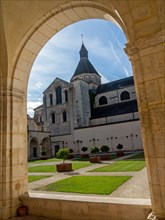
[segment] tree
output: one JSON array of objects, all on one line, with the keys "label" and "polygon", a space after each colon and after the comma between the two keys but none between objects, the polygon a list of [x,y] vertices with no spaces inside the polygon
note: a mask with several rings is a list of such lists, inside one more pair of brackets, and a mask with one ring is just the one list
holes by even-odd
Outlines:
[{"label": "tree", "polygon": [[69,154],[69,149],[67,148],[62,148],[57,152],[56,156],[58,157],[56,158],[63,159],[63,164],[67,158]]}]

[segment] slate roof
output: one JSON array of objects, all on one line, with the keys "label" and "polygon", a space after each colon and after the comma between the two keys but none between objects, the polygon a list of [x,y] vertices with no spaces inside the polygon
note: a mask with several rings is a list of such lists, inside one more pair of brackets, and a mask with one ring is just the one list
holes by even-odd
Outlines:
[{"label": "slate roof", "polygon": [[80,52],[80,60],[72,77],[71,80],[72,82],[72,79],[76,76],[81,75],[79,74],[90,73],[94,73],[98,75],[99,75],[99,74],[92,64],[91,63],[88,58],[88,52],[83,43],[82,44],[79,54]]},{"label": "slate roof", "polygon": [[125,102],[124,102],[112,105],[105,106],[93,109],[92,108],[91,115],[91,119],[95,119],[105,117],[119,115],[129,113],[138,112],[137,100],[133,100]]},{"label": "slate roof", "polygon": [[132,85],[134,85],[134,81],[133,76],[132,76],[125,78],[111,82],[104,84],[98,86],[97,90],[97,94],[103,93],[119,89],[125,87]]}]

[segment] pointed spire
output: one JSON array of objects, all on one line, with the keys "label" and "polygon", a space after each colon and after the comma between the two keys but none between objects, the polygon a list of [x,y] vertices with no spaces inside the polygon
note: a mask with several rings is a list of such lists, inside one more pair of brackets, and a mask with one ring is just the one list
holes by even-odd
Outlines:
[{"label": "pointed spire", "polygon": [[80,58],[84,57],[88,58],[88,52],[84,45],[83,36],[83,34],[81,34],[82,40],[82,44],[79,54],[80,52]]}]

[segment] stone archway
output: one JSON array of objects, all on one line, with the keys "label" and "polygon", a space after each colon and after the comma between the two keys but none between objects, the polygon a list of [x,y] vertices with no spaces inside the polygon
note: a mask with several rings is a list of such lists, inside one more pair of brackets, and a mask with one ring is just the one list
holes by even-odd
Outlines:
[{"label": "stone archway", "polygon": [[[133,68],[140,115],[141,119],[142,135],[145,150],[151,194],[152,208],[159,219],[165,219],[165,205],[164,201],[165,195],[164,170],[165,152],[164,139],[165,135],[164,110],[164,52],[163,48],[164,38],[164,19],[163,17],[164,1],[114,1],[112,0],[104,2],[98,0],[90,1],[60,1],[56,2],[48,1],[40,3],[33,2],[33,7],[26,1],[26,6],[20,1],[8,4],[3,1],[1,11],[3,16],[1,28],[2,40],[4,43],[2,49],[4,62],[0,63],[0,96],[3,108],[0,114],[0,131],[1,136],[0,151],[6,160],[1,165],[2,179],[1,183],[3,192],[1,201],[4,205],[0,209],[1,213],[0,218],[5,219],[15,214],[16,209],[20,203],[19,196],[27,191],[27,182],[26,163],[21,160],[15,160],[15,150],[20,157],[26,157],[27,153],[25,149],[27,140],[26,135],[26,93],[29,74],[33,63],[37,55],[46,42],[57,32],[71,23],[84,19],[91,18],[95,18],[108,19],[118,23],[126,34],[128,41],[126,48],[126,52],[130,58]],[[7,193],[8,188],[10,188],[10,193]],[[16,30],[12,30],[15,24]],[[28,12],[31,17],[26,16]],[[12,23],[8,22],[12,20]]]},{"label": "stone archway", "polygon": [[51,153],[50,141],[48,137],[44,137],[46,138],[43,138],[41,145],[42,145],[42,152],[45,152],[47,157],[51,157],[52,151]]},{"label": "stone archway", "polygon": [[30,141],[30,155],[29,159],[34,159],[38,158],[39,154],[39,149],[38,142],[37,138],[32,138]]}]

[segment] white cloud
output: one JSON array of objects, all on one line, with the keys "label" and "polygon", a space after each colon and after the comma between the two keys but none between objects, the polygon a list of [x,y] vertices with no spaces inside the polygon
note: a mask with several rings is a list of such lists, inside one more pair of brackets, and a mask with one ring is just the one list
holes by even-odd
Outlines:
[{"label": "white cloud", "polygon": [[101,77],[101,82],[102,84],[110,82],[109,81],[109,80],[99,72],[99,74]]},{"label": "white cloud", "polygon": [[119,57],[115,51],[115,50],[111,42],[109,40],[108,44],[109,43],[111,49],[113,54],[114,54],[114,56],[119,64],[122,65]]},{"label": "white cloud", "polygon": [[28,101],[27,104],[27,112],[32,118],[34,114],[34,109],[42,104],[42,103],[43,102],[39,101],[34,102],[36,101],[32,102],[34,101]]},{"label": "white cloud", "polygon": [[128,72],[129,71],[125,68],[127,67],[123,67],[125,73],[128,78],[130,75]]},{"label": "white cloud", "polygon": [[39,89],[41,89],[43,85],[41,82],[37,82],[36,84],[35,82],[35,86]]}]

